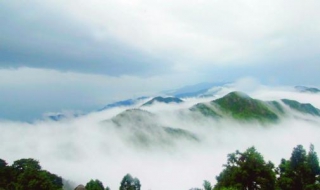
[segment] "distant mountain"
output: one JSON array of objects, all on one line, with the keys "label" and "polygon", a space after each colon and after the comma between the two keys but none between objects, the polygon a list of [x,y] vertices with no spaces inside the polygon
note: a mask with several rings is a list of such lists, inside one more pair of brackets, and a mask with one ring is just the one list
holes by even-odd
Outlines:
[{"label": "distant mountain", "polygon": [[139,102],[148,98],[149,97],[144,96],[134,99],[129,99],[125,100],[112,103],[105,106],[103,108],[98,111],[100,111],[108,109],[117,107],[130,106],[134,105]]},{"label": "distant mountain", "polygon": [[166,91],[164,92],[165,94],[179,98],[195,97],[202,96],[208,96],[209,94],[213,95],[211,94],[213,93],[208,93],[211,88],[216,87],[220,87],[225,85],[229,83],[225,82],[221,82],[211,83],[205,82],[203,83],[196,84],[194,85],[190,85],[174,90]]},{"label": "distant mountain", "polygon": [[175,97],[164,97],[158,96],[143,104],[142,106],[148,106],[154,104],[155,102],[162,103],[167,103],[165,104],[172,103],[181,103],[184,101],[180,99]]},{"label": "distant mountain", "polygon": [[300,86],[295,86],[295,89],[300,92],[304,92],[315,93],[320,93],[320,89],[312,87]]},{"label": "distant mountain", "polygon": [[189,131],[173,127],[163,126],[158,119],[156,115],[144,110],[138,109],[129,109],[117,115],[110,120],[104,122],[112,122],[116,126],[118,130],[122,130],[125,137],[128,142],[135,145],[139,147],[162,146],[168,145],[172,145],[176,142],[182,140],[193,142],[197,142],[200,140],[196,135]]},{"label": "distant mountain", "polygon": [[51,120],[55,121],[59,121],[63,119],[66,119],[68,117],[64,114],[57,114],[55,115],[48,115],[47,118],[49,118]]},{"label": "distant mountain", "polygon": [[293,100],[283,99],[282,98],[282,102],[290,107],[290,108],[300,112],[309,114],[317,116],[320,116],[320,110],[316,108],[310,104],[309,103],[307,104],[303,104]]},{"label": "distant mountain", "polygon": [[43,119],[46,119],[54,121],[58,121],[70,119],[79,117],[85,115],[82,113],[67,112],[65,113],[47,113],[43,115]]},{"label": "distant mountain", "polygon": [[289,108],[304,114],[307,114],[316,116],[320,116],[320,110],[314,107],[310,104],[302,104],[296,101],[284,99],[280,102],[274,101],[263,101],[252,98],[245,94],[241,92],[231,92],[225,96],[216,100],[212,101],[208,103],[199,103],[189,109],[194,112],[198,112],[205,116],[215,118],[217,119],[225,117],[231,117],[238,120],[255,120],[261,122],[275,122],[279,120],[281,116],[287,114],[284,107],[286,104]]}]

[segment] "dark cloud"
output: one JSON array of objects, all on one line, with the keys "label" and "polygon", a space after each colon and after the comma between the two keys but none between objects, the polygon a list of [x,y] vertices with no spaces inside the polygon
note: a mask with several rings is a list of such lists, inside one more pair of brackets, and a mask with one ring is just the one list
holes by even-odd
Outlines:
[{"label": "dark cloud", "polygon": [[80,21],[75,21],[50,9],[44,7],[38,6],[34,3],[23,3],[22,4],[1,2],[0,5],[0,23],[1,27],[0,32],[0,68],[32,67],[37,68],[47,68],[65,71],[69,71],[105,74],[115,76],[128,74],[133,75],[139,75],[152,74],[161,72],[161,68],[154,69],[155,65],[162,61],[158,58],[147,54],[131,47],[109,36],[101,40],[97,40],[92,37],[87,28],[82,27]]}]

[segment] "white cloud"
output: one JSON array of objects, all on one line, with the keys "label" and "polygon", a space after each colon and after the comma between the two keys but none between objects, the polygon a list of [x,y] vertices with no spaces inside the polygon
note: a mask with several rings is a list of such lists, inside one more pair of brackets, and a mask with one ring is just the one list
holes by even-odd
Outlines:
[{"label": "white cloud", "polygon": [[[74,19],[83,22],[87,29],[91,29],[91,33],[98,41],[111,36],[146,52],[166,57],[174,62],[182,62],[192,68],[204,64],[245,64],[251,62],[258,62],[267,58],[270,53],[275,57],[277,50],[285,54],[283,56],[294,56],[294,50],[304,55],[312,54],[317,52],[315,48],[319,43],[320,24],[318,20],[319,14],[318,9],[320,5],[318,1],[289,1],[261,1],[257,2],[241,0],[235,1],[160,1],[143,1],[139,0],[129,1],[90,1],[70,2],[61,4],[53,3]],[[306,48],[312,46],[311,50]],[[283,49],[288,50],[284,53]]]},{"label": "white cloud", "polygon": [[[215,182],[214,178],[222,169],[222,164],[226,163],[228,153],[233,152],[237,149],[243,151],[253,144],[266,160],[270,160],[278,165],[281,158],[289,158],[292,150],[297,144],[303,144],[306,149],[311,142],[315,145],[316,151],[320,152],[320,142],[318,136],[320,119],[312,118],[315,122],[310,122],[293,118],[285,118],[281,123],[265,127],[256,123],[246,124],[227,120],[219,122],[208,120],[196,120],[181,112],[181,109],[186,109],[191,105],[205,99],[192,99],[181,105],[165,105],[157,104],[147,109],[158,115],[157,123],[179,128],[187,129],[196,133],[203,141],[199,144],[191,144],[182,141],[171,147],[145,149],[135,148],[123,138],[126,134],[122,131],[113,130],[110,123],[101,123],[101,121],[112,117],[125,109],[118,108],[90,114],[76,119],[57,122],[41,121],[31,124],[12,122],[0,122],[0,138],[2,142],[0,146],[1,158],[11,162],[17,159],[31,157],[39,160],[43,168],[76,182],[84,184],[92,178],[98,178],[113,189],[117,189],[122,178],[126,173],[130,173],[140,179],[143,189],[188,189],[192,187],[200,187],[204,179]],[[250,95],[254,98],[271,99],[276,97],[303,100],[316,105],[320,105],[319,96],[289,91],[283,88],[279,89],[267,87],[262,87],[251,91]]]}]

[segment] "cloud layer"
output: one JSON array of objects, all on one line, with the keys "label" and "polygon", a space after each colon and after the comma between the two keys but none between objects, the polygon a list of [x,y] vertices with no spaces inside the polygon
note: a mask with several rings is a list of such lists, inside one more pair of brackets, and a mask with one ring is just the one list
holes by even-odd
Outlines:
[{"label": "cloud layer", "polygon": [[[314,144],[317,152],[320,152],[320,142],[318,136],[320,129],[320,118],[310,118],[313,122],[289,117],[283,119],[280,123],[268,126],[262,126],[256,123],[240,123],[226,120],[218,122],[209,119],[189,117],[186,109],[198,102],[208,101],[210,99],[191,99],[180,105],[168,105],[156,104],[151,107],[145,108],[158,116],[157,123],[173,127],[186,129],[197,134],[202,143],[193,143],[186,141],[178,141],[171,147],[161,145],[145,149],[134,146],[123,137],[131,134],[123,130],[115,130],[112,124],[101,121],[111,118],[124,110],[126,108],[116,108],[90,114],[79,118],[57,122],[47,121],[41,121],[31,124],[15,122],[0,122],[1,138],[0,152],[3,159],[11,162],[17,159],[31,157],[40,160],[41,165],[46,169],[62,176],[77,183],[85,183],[92,178],[98,178],[113,189],[117,189],[122,178],[126,173],[130,173],[140,179],[143,189],[151,189],[155,190],[166,189],[188,189],[201,186],[202,182],[206,179],[214,183],[215,177],[222,169],[222,165],[226,162],[227,154],[233,152],[238,149],[242,150],[254,145],[264,155],[266,160],[272,160],[277,166],[282,158],[289,158],[293,147],[301,143],[307,148],[310,143]],[[315,106],[320,107],[319,95],[293,92],[284,88],[277,89],[258,85],[256,88],[247,90],[252,97],[265,100],[285,98],[294,99],[314,104]],[[218,98],[233,89],[229,88],[217,95]],[[232,88],[238,88],[242,82],[240,84]]]},{"label": "cloud layer", "polygon": [[[319,57],[320,31],[319,14],[318,10],[320,6],[319,2],[315,0],[304,2],[296,0],[288,2],[284,1],[253,2],[244,0],[230,1],[197,1],[191,2],[179,1],[143,1],[139,0],[127,1],[64,1],[33,1],[29,2],[13,1],[1,3],[1,47],[1,67],[18,67],[22,66],[55,69],[66,71],[87,72],[105,74],[117,76],[122,75],[141,75],[160,74],[164,72],[170,72],[213,71],[220,68],[237,69],[237,66],[243,66],[250,70],[256,70],[270,68],[271,71],[288,68],[289,66],[298,67],[300,72],[310,72],[319,68],[317,61]],[[299,72],[287,71],[283,74],[293,75]]]}]

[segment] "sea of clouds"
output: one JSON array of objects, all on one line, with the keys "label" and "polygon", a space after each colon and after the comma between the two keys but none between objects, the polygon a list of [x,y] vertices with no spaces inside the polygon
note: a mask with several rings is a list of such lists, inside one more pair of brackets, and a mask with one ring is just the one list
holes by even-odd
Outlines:
[{"label": "sea of clouds", "polygon": [[320,94],[294,92],[293,87],[272,87],[261,85],[253,81],[246,79],[222,88],[213,97],[185,99],[183,104],[157,104],[147,107],[140,107],[158,116],[156,122],[162,126],[168,126],[187,130],[196,134],[201,142],[196,142],[185,140],[174,140],[175,144],[151,146],[147,148],[134,146],[125,138],[131,130],[118,130],[112,122],[103,122],[130,108],[138,108],[140,104],[130,107],[120,107],[92,113],[76,118],[68,118],[60,121],[40,120],[30,123],[7,121],[0,121],[0,157],[10,163],[21,158],[33,158],[40,161],[41,166],[45,169],[77,184],[85,184],[91,179],[99,179],[107,186],[114,190],[119,188],[120,182],[123,176],[128,173],[140,179],[143,190],[187,190],[193,187],[201,187],[204,179],[216,184],[215,178],[222,170],[227,160],[227,154],[238,150],[243,151],[251,146],[255,146],[265,159],[271,161],[277,166],[282,158],[289,158],[293,148],[300,143],[307,149],[311,143],[315,145],[315,150],[320,154],[320,119],[315,117],[301,114],[287,109],[288,112],[293,112],[289,116],[283,117],[279,123],[266,125],[258,123],[248,123],[225,119],[218,121],[198,116],[191,116],[188,109],[199,102],[207,102],[223,96],[229,92],[236,90],[243,91],[252,97],[263,100],[279,100],[283,98],[296,100],[302,103],[310,103],[320,109]]}]

